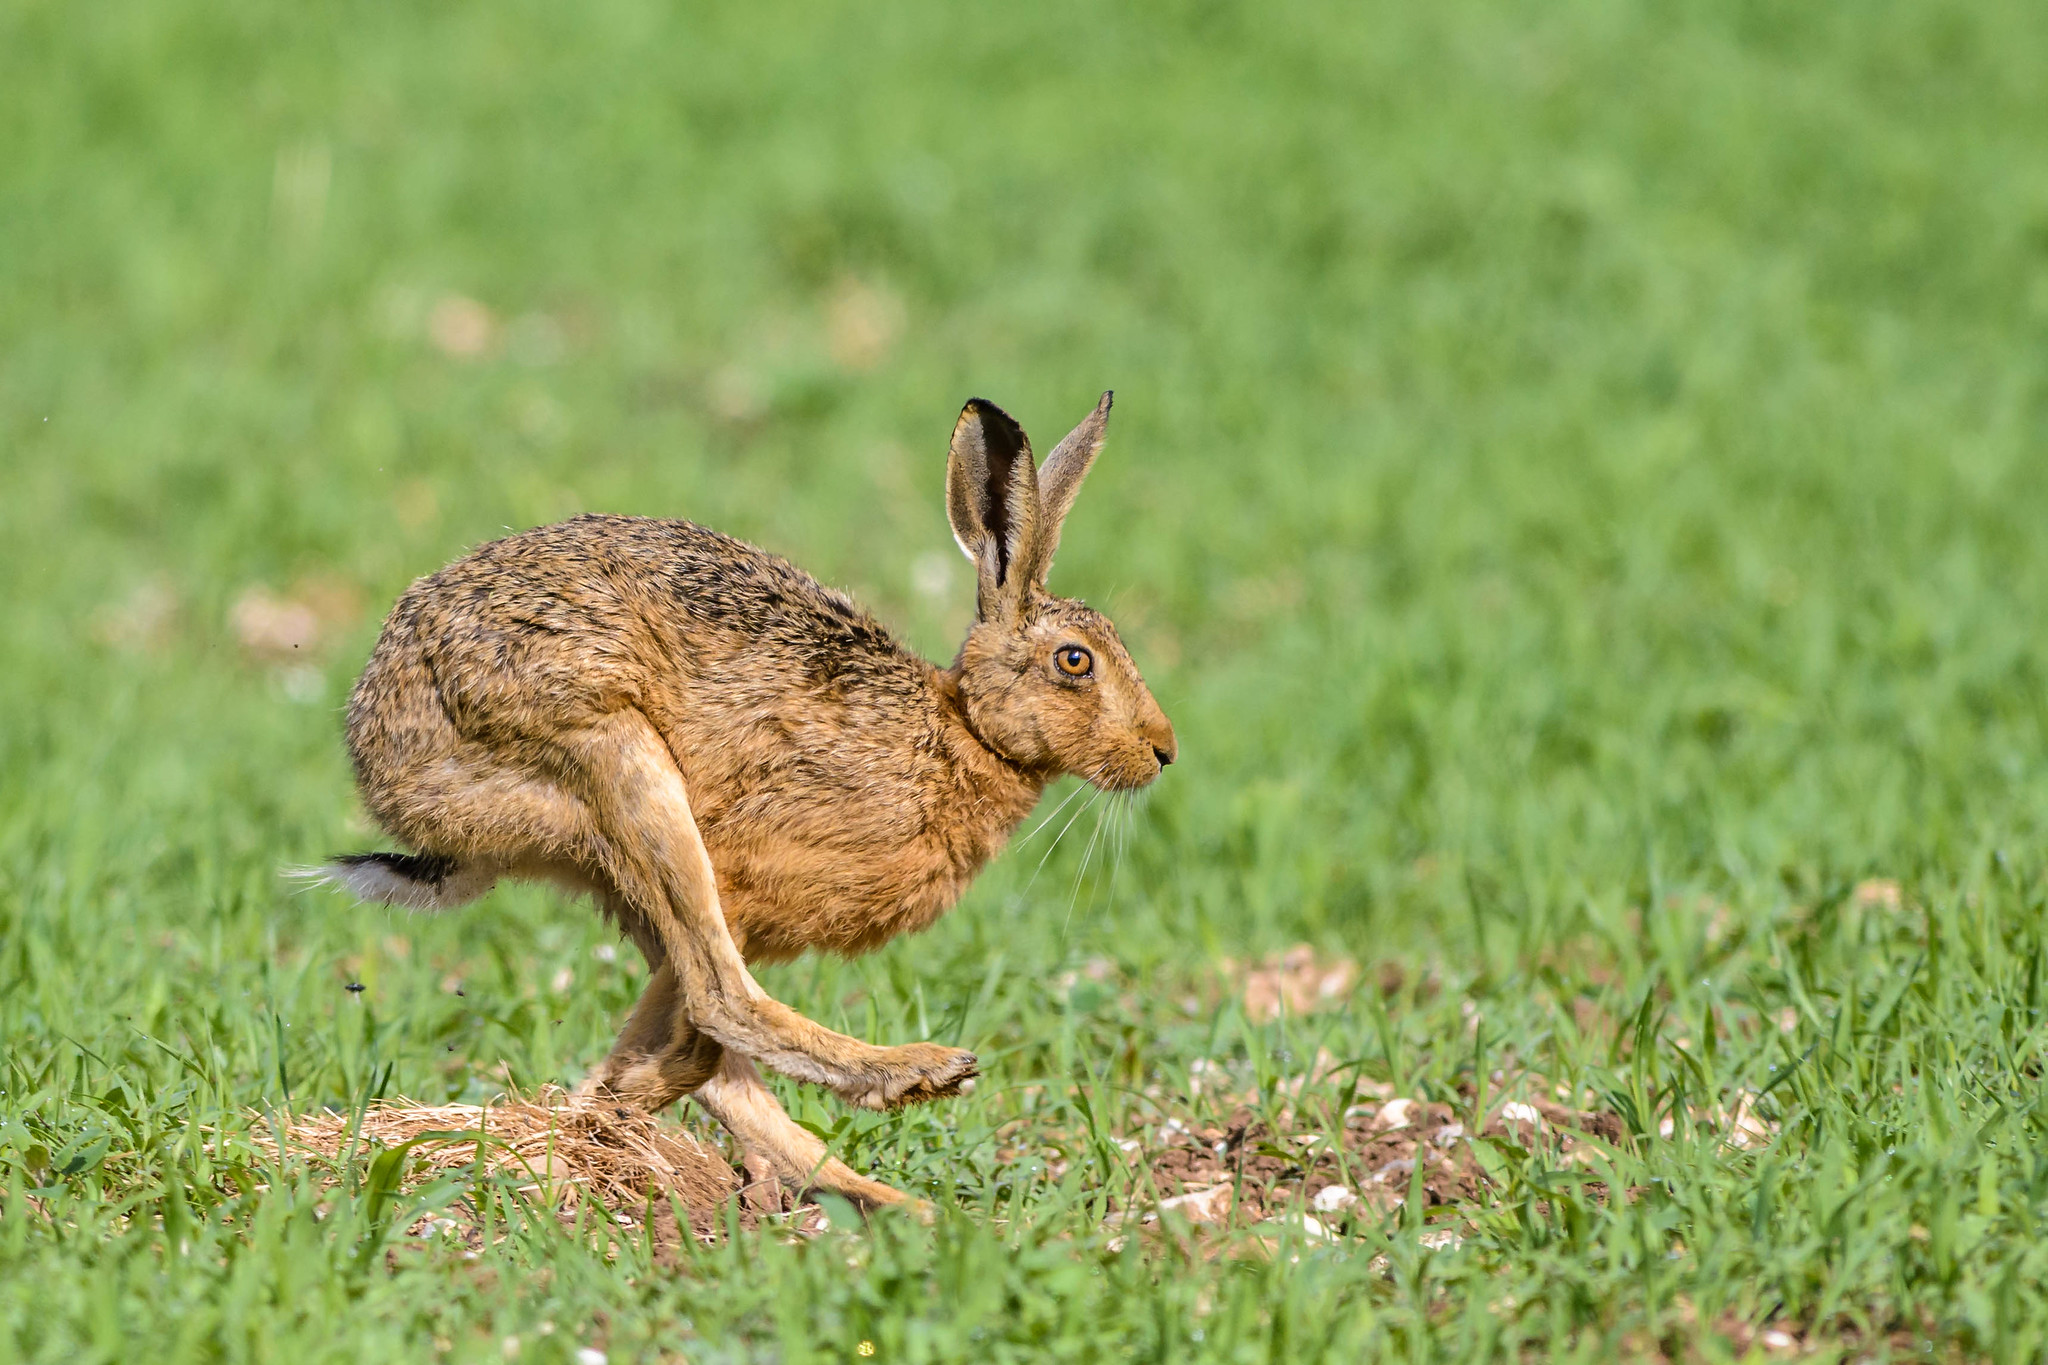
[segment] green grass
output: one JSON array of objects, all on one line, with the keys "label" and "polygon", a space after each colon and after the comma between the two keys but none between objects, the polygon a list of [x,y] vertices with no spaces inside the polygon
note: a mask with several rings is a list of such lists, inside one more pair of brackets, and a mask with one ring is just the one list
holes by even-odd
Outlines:
[{"label": "green grass", "polygon": [[[2048,1111],[2041,1086],[2048,984],[2048,115],[2048,32],[2029,3],[1162,4],[1144,7],[209,4],[10,0],[0,15],[0,1356],[36,1361],[506,1359],[561,1361],[598,1342],[613,1360],[955,1360],[1725,1356],[1767,1321],[1819,1352],[2038,1356],[2048,1341]],[[854,964],[806,961],[765,974],[782,999],[864,1037],[963,1041],[988,1073],[971,1100],[880,1119],[784,1090],[855,1164],[933,1198],[935,1226],[888,1218],[803,1245],[744,1235],[666,1266],[493,1204],[514,1234],[482,1255],[377,1249],[393,1215],[257,1157],[250,1113],[400,1093],[436,1100],[575,1076],[600,1054],[638,983],[589,910],[519,887],[433,920],[291,891],[278,867],[368,843],[340,742],[339,702],[397,591],[481,539],[586,508],[692,517],[784,552],[947,656],[971,602],[941,516],[943,441],[958,402],[984,392],[1051,441],[1108,385],[1120,394],[1110,446],[1070,523],[1053,585],[1110,609],[1180,731],[1184,755],[1106,858],[1086,817],[1033,875],[1053,831],[1002,860],[938,929]],[[1191,1063],[1212,1058],[1271,1089],[1320,1047],[1410,1095],[1455,1101],[1497,1071],[1589,1087],[1636,1123],[1604,1201],[1512,1159],[1454,1251],[1427,1248],[1413,1220],[1269,1257],[1107,1249],[1105,1137],[1187,1109]],[[1263,1025],[1204,982],[1296,939],[1437,984]],[[327,604],[323,637],[284,667],[248,656],[229,619],[252,586]],[[429,340],[435,302],[458,293],[489,306],[499,340],[465,360]],[[1761,1090],[1774,1141],[1734,1151],[1688,1118]],[[997,1160],[1006,1143],[1072,1161],[1060,1180]]]}]

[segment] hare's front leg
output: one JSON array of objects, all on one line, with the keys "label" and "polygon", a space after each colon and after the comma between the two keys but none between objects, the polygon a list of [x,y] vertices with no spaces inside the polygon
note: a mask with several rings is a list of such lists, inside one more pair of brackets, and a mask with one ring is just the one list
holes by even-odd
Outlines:
[{"label": "hare's front leg", "polygon": [[954,1094],[976,1075],[976,1058],[968,1051],[927,1043],[879,1048],[828,1030],[767,996],[752,978],[727,928],[717,893],[715,874],[692,815],[683,778],[659,733],[639,711],[625,708],[557,741],[576,769],[601,837],[600,861],[624,908],[625,927],[673,972],[675,997],[671,1038],[680,1043],[694,1027],[724,1047],[795,1078],[827,1086],[851,1103],[880,1110]]}]

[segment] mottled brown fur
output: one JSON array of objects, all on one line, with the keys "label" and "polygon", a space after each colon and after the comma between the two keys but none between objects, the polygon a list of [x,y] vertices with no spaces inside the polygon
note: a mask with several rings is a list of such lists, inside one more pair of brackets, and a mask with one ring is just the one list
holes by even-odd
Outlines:
[{"label": "mottled brown fur", "polygon": [[[1002,846],[1054,777],[1075,772],[1106,788],[1145,785],[1175,753],[1175,737],[1106,617],[1042,588],[1063,517],[1102,440],[1109,395],[1038,469],[1017,424],[980,399],[963,410],[948,459],[947,502],[956,537],[977,567],[979,614],[951,668],[938,668],[898,644],[870,615],[781,559],[691,523],[593,515],[509,536],[414,584],[396,605],[351,699],[347,732],[360,790],[376,820],[419,855],[367,855],[330,870],[363,895],[427,907],[478,895],[498,876],[542,877],[590,892],[648,958],[652,980],[610,1055],[586,1085],[655,1110],[692,1091],[749,1149],[794,1184],[826,1186],[869,1204],[898,1197],[840,1165],[782,1113],[751,1062],[830,1087],[852,1103],[884,1108],[958,1092],[976,1073],[972,1054],[930,1043],[880,1048],[826,1030],[765,996],[745,967],[818,948],[852,955],[933,923]],[[1079,646],[1092,660],[1087,676],[1073,677],[1054,658]]]}]

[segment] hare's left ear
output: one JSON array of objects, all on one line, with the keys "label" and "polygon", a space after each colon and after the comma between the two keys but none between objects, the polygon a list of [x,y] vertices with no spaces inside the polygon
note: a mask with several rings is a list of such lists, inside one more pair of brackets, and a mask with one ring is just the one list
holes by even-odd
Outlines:
[{"label": "hare's left ear", "polygon": [[950,445],[946,485],[948,516],[956,541],[977,569],[977,607],[981,619],[992,620],[1010,614],[1022,600],[1032,577],[1030,562],[1040,538],[1041,509],[1038,479],[1028,438],[1015,420],[989,401],[977,398],[966,403],[955,426]]},{"label": "hare's left ear", "polygon": [[1038,480],[1041,504],[1037,538],[1031,547],[1029,573],[1031,580],[1042,584],[1049,571],[1060,537],[1062,524],[1078,492],[1080,484],[1102,447],[1106,436],[1106,423],[1113,401],[1113,392],[1105,392],[1092,412],[1056,446],[1039,471]]}]

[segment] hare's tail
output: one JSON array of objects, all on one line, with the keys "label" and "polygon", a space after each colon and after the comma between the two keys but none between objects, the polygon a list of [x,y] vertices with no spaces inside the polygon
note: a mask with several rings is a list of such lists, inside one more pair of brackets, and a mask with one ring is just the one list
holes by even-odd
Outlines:
[{"label": "hare's tail", "polygon": [[294,872],[307,881],[334,885],[364,900],[422,910],[448,909],[472,902],[491,888],[499,877],[496,869],[479,863],[466,863],[442,855],[385,853],[344,854],[323,866]]}]

